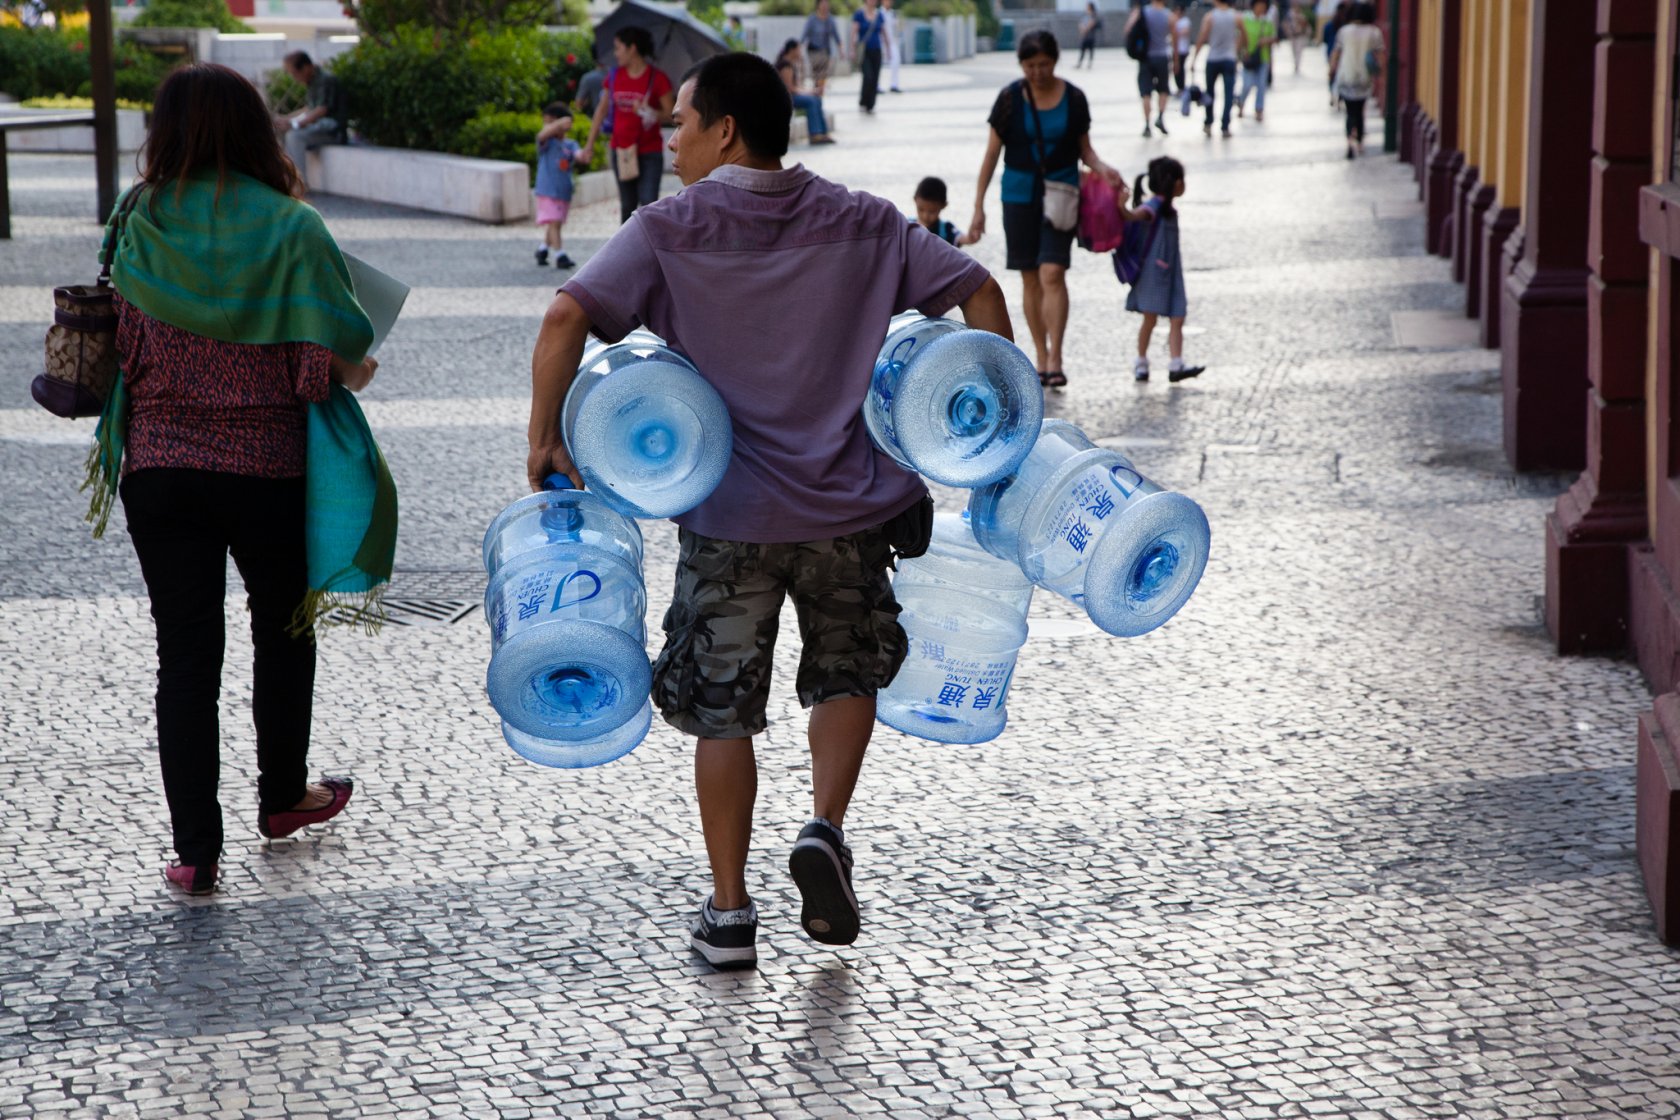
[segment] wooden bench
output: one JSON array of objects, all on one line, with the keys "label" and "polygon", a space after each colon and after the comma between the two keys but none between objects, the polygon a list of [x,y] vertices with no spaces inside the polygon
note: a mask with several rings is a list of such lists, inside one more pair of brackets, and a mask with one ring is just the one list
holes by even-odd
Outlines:
[{"label": "wooden bench", "polygon": [[13,131],[70,127],[94,127],[94,115],[92,111],[80,112],[40,113],[0,115],[0,239],[11,239],[11,230],[8,169],[7,134]]}]

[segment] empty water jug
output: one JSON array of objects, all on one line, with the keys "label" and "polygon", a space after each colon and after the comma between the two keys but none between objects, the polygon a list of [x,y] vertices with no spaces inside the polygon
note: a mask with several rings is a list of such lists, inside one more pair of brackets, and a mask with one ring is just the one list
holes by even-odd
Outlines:
[{"label": "empty water jug", "polygon": [[903,465],[936,482],[963,488],[985,485],[1014,471],[1030,450],[1043,415],[1042,391],[1032,362],[1014,344],[990,332],[966,328],[952,320],[910,314],[894,317],[879,355],[862,412],[874,445]]},{"label": "empty water jug", "polygon": [[646,701],[636,715],[618,728],[595,738],[577,741],[546,739],[526,734],[515,729],[504,720],[501,725],[504,739],[515,753],[535,764],[555,768],[581,768],[599,765],[612,761],[630,752],[645,738],[652,725],[652,701]]},{"label": "empty water jug", "polygon": [[1014,561],[1028,579],[1081,605],[1095,624],[1112,635],[1137,636],[1162,625],[1189,599],[1206,566],[1210,537],[1206,516],[1196,503],[1184,495],[1166,491],[1142,475],[1128,459],[1114,451],[1095,446],[1079,429],[1062,420],[1046,420],[1032,451],[1015,474],[973,492],[969,506],[975,539],[992,555]]},{"label": "empty water jug", "polygon": [[[482,548],[489,578],[484,611],[491,630],[492,654],[486,687],[493,707],[515,732],[535,739],[579,743],[603,739],[638,717],[648,700],[652,673],[645,647],[646,596],[641,573],[643,543],[637,525],[590,492],[557,487],[523,497],[503,510],[489,526]],[[549,485],[560,486],[566,481],[556,474]]]},{"label": "empty water jug", "polygon": [[1006,700],[1018,653],[1027,635],[1026,614],[1034,588],[1014,563],[994,557],[978,547],[964,514],[936,514],[932,543],[924,556],[900,561],[893,591],[903,610],[898,618],[909,639],[907,656],[893,682],[877,696],[877,719],[906,734],[947,743],[981,743],[999,736],[1007,723]]},{"label": "empty water jug", "polygon": [[586,346],[578,372],[562,406],[561,425],[565,445],[588,489],[599,494],[611,507],[631,517],[666,518],[689,511],[713,493],[728,467],[732,451],[732,431],[724,400],[687,359],[666,346],[655,334],[638,330],[611,346],[593,340]]}]

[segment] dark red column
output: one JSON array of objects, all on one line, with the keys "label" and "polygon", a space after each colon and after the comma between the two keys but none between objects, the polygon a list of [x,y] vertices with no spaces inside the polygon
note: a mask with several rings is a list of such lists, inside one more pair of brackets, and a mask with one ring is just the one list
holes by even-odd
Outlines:
[{"label": "dark red column", "polygon": [[1443,0],[1441,7],[1440,34],[1440,76],[1437,103],[1440,107],[1440,119],[1434,122],[1434,137],[1425,172],[1426,248],[1430,253],[1450,255],[1451,233],[1450,217],[1453,207],[1455,177],[1464,157],[1458,149],[1459,139],[1458,102],[1459,98],[1460,28],[1462,0]]},{"label": "dark red column", "polygon": [[1497,200],[1497,188],[1491,183],[1478,183],[1468,198],[1468,226],[1466,233],[1464,272],[1465,289],[1464,294],[1466,316],[1472,318],[1480,316],[1483,306],[1484,274],[1487,268],[1487,223]]},{"label": "dark red column", "polygon": [[1472,279],[1472,286],[1479,286],[1480,340],[1483,347],[1496,348],[1502,345],[1503,287],[1516,261],[1506,253],[1506,246],[1520,224],[1521,211],[1515,207],[1500,207],[1496,205],[1489,210],[1483,226],[1480,274]]},{"label": "dark red column", "polygon": [[1628,623],[1627,545],[1646,538],[1644,381],[1648,290],[1648,250],[1639,237],[1640,190],[1651,180],[1656,16],[1653,4],[1633,0],[1600,0],[1594,106],[1594,157],[1590,177],[1587,306],[1586,470],[1557,504],[1547,523],[1547,621],[1560,653],[1625,649]]},{"label": "dark red column", "polygon": [[1582,94],[1593,84],[1596,19],[1595,5],[1581,0],[1535,0],[1531,12],[1529,132],[1522,235],[1523,254],[1504,285],[1501,319],[1504,447],[1508,459],[1517,470],[1581,468],[1585,461],[1585,408],[1587,331],[1587,236],[1592,150],[1593,102]]}]

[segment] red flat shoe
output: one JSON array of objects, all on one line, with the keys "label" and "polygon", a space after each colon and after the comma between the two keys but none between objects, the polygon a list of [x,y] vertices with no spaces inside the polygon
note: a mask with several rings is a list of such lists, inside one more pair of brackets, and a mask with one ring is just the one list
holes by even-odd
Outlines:
[{"label": "red flat shoe", "polygon": [[340,813],[349,801],[353,791],[353,780],[348,778],[323,778],[320,783],[331,791],[332,799],[324,806],[311,810],[291,810],[275,813],[264,813],[259,810],[257,826],[260,835],[270,839],[286,837],[306,826],[327,821]]},{"label": "red flat shoe", "polygon": [[164,868],[164,877],[170,886],[189,896],[205,896],[215,893],[219,879],[218,868],[216,863],[198,866],[182,864],[179,860],[172,860]]}]

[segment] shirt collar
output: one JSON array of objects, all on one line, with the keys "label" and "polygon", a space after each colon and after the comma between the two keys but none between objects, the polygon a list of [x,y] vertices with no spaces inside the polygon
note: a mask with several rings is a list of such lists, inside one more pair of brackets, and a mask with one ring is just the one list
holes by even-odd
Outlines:
[{"label": "shirt collar", "polygon": [[814,176],[800,164],[775,171],[755,169],[736,164],[722,164],[705,177],[705,181],[713,181],[759,193],[768,194],[784,193],[801,185]]}]

